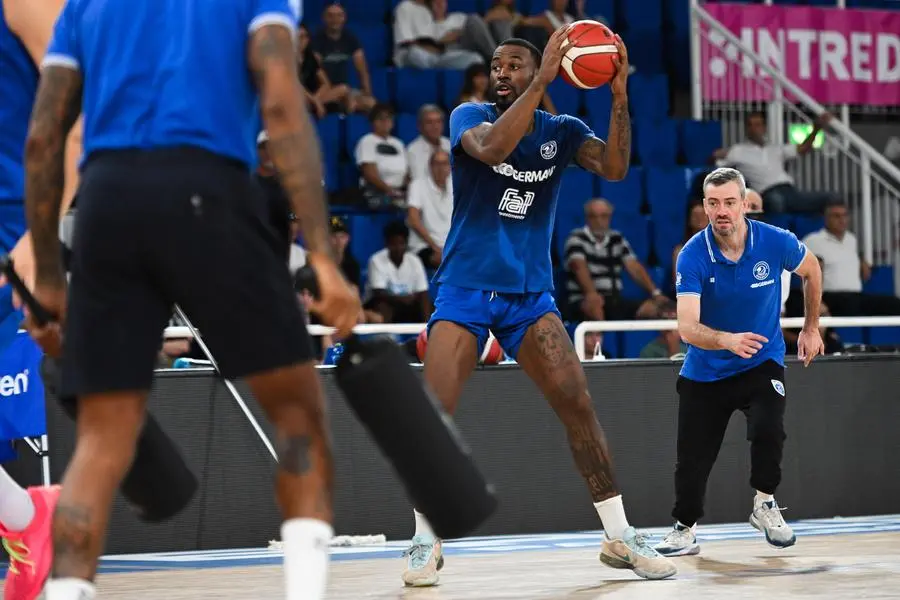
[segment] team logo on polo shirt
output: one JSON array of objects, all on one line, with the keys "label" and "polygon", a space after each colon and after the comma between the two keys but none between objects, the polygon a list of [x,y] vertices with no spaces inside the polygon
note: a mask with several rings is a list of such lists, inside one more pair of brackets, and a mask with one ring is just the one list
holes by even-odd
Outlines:
[{"label": "team logo on polo shirt", "polygon": [[754,265],[753,272],[754,277],[759,281],[762,281],[769,277],[770,272],[770,268],[767,262],[761,261]]},{"label": "team logo on polo shirt", "polygon": [[553,140],[543,144],[540,148],[540,153],[542,157],[547,160],[551,159],[556,156],[557,150],[557,142]]}]

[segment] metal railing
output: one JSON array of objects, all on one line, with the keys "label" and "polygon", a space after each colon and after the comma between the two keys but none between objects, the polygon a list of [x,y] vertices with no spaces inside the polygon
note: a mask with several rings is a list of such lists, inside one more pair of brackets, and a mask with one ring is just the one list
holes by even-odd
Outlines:
[{"label": "metal railing", "polygon": [[[716,120],[722,123],[724,148],[744,140],[745,115],[753,111],[761,111],[768,115],[769,139],[787,143],[791,124],[809,124],[826,109],[766,61],[740,38],[710,15],[697,0],[691,0],[692,113],[695,119]],[[856,134],[839,118],[847,112],[842,110],[829,125],[822,147],[792,162],[788,168],[800,190],[825,191],[841,196],[848,203],[855,218],[852,226],[859,239],[863,256],[871,264],[900,264],[900,169]],[[731,101],[707,100],[716,97],[739,98]]]}]

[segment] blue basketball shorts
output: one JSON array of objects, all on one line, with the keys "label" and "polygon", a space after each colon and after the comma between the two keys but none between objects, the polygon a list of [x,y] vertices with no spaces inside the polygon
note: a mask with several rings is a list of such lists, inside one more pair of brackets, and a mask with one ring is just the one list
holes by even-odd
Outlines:
[{"label": "blue basketball shorts", "polygon": [[490,330],[506,354],[515,359],[528,328],[546,314],[551,313],[561,317],[552,294],[548,292],[517,294],[495,292],[465,288],[443,284],[438,288],[435,303],[435,309],[428,324],[428,330],[438,321],[449,321],[463,327],[475,336],[477,340],[479,357],[483,351]]},{"label": "blue basketball shorts", "polygon": [[[0,204],[0,254],[8,254],[26,231],[26,225],[24,211],[22,204],[17,202],[9,204]],[[0,351],[4,350],[14,340],[20,325],[24,317],[22,311],[14,309],[12,302],[12,289],[8,285],[0,288]]]}]

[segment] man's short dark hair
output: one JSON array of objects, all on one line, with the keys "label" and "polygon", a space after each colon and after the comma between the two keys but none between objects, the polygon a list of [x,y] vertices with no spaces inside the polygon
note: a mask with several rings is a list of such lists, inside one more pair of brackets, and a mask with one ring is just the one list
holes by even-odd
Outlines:
[{"label": "man's short dark hair", "polygon": [[385,116],[393,117],[395,114],[393,107],[387,103],[376,103],[371,109],[368,116],[370,122],[373,122],[378,119]]},{"label": "man's short dark hair", "polygon": [[385,243],[394,237],[403,236],[407,241],[409,237],[409,229],[402,220],[389,222],[384,228],[383,232]]},{"label": "man's short dark hair", "polygon": [[542,60],[542,53],[536,46],[527,40],[520,38],[509,38],[501,43],[498,47],[508,45],[518,46],[528,50],[532,56],[536,67],[540,67]]},{"label": "man's short dark hair", "polygon": [[767,123],[767,114],[763,111],[753,111],[748,113],[745,120],[745,124],[749,124],[752,119],[757,117],[761,119],[765,123]]}]

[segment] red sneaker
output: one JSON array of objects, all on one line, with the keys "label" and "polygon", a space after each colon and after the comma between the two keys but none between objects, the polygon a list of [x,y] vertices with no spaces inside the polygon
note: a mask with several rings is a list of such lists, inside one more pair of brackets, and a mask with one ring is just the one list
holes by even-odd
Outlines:
[{"label": "red sneaker", "polygon": [[27,490],[32,499],[35,509],[34,518],[27,528],[20,532],[8,532],[0,525],[0,534],[3,545],[10,557],[10,561],[4,588],[3,600],[35,600],[41,594],[52,564],[52,550],[51,527],[53,514],[60,494],[60,485],[46,487],[32,487]]}]

